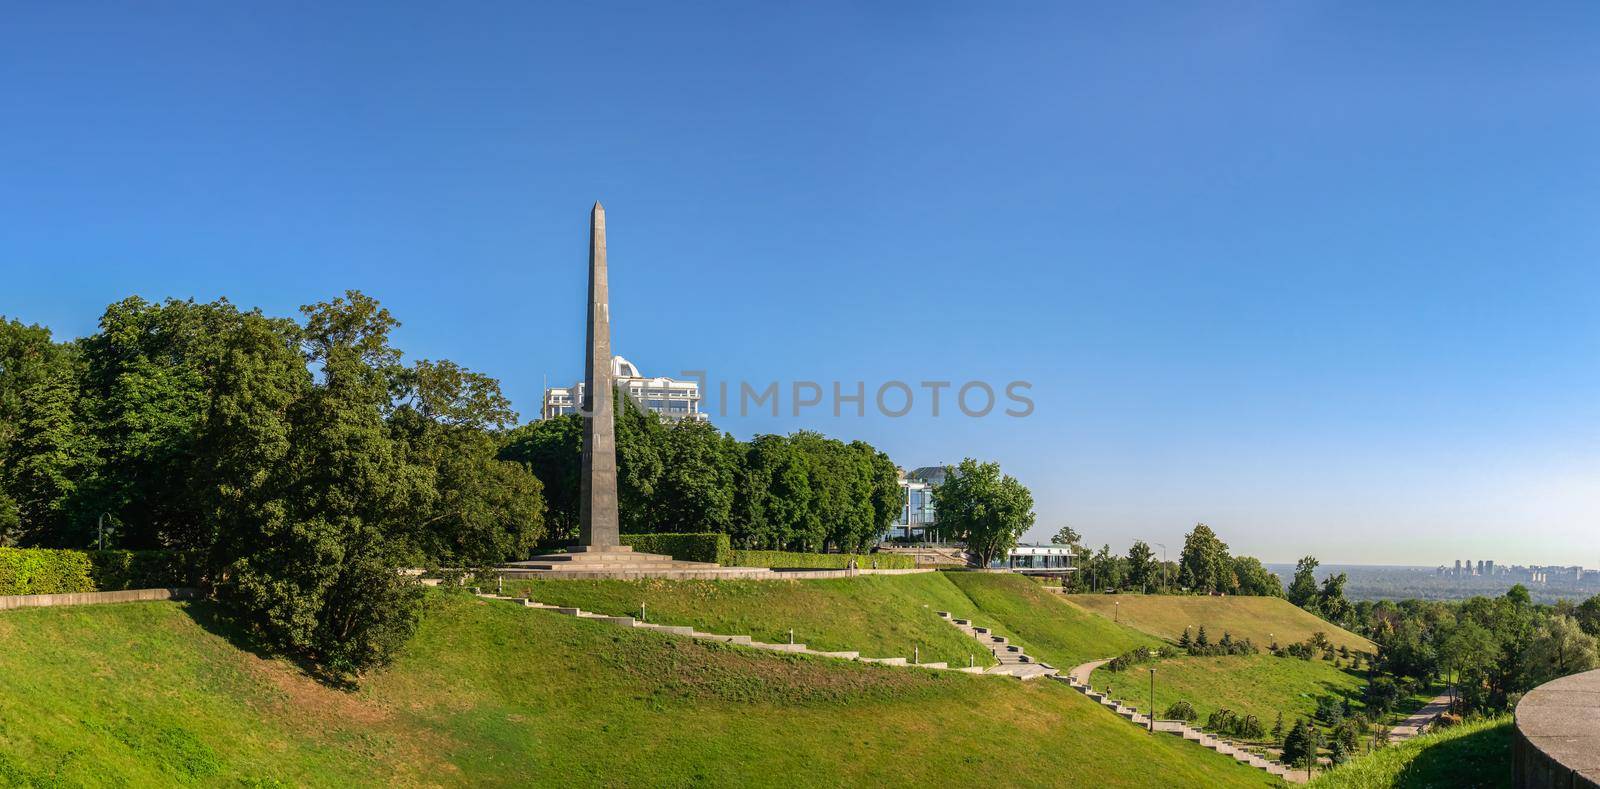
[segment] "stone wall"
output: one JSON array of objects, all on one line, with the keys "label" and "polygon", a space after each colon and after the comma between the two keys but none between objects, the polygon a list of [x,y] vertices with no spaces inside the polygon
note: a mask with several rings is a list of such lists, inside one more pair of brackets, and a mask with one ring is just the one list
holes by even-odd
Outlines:
[{"label": "stone wall", "polygon": [[0,596],[0,610],[35,607],[53,607],[58,606],[189,599],[197,597],[197,590],[192,588],[165,588],[99,592],[92,592],[34,595],[16,595]]},{"label": "stone wall", "polygon": [[1517,705],[1513,738],[1513,786],[1519,789],[1600,789],[1600,669],[1555,680],[1530,691]]}]

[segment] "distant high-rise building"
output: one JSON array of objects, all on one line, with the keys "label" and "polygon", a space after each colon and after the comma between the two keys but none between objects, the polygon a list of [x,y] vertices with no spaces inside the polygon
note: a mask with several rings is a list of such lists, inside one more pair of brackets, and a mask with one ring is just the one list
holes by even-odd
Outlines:
[{"label": "distant high-rise building", "polygon": [[1461,576],[1461,568],[1462,564],[1460,559],[1455,560],[1454,569],[1453,575],[1457,576]]},{"label": "distant high-rise building", "polygon": [[1476,574],[1480,576],[1485,575],[1485,564],[1484,560],[1479,560],[1477,564],[1477,569]]},{"label": "distant high-rise building", "polygon": [[1495,564],[1494,560],[1488,560],[1486,563],[1487,570],[1487,574],[1491,576],[1495,574]]}]

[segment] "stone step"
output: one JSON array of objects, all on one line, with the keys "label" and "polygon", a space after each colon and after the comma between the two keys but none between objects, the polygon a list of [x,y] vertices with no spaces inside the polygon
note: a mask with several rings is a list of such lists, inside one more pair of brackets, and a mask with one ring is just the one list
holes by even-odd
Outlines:
[{"label": "stone step", "polygon": [[864,658],[858,658],[863,662],[874,663],[893,666],[904,666],[908,665],[907,659],[903,657],[873,658]]},{"label": "stone step", "polygon": [[985,673],[986,669],[985,667],[975,666],[969,667],[960,667],[955,670],[965,673],[974,674],[981,674]]},{"label": "stone step", "polygon": [[701,639],[719,641],[732,644],[741,645],[749,645],[752,641],[751,637],[743,635],[726,635],[700,632],[696,631],[691,634],[694,638]]},{"label": "stone step", "polygon": [[854,660],[860,657],[859,651],[831,651],[808,650],[810,654],[814,654],[829,657],[848,660]]},{"label": "stone step", "polygon": [[962,627],[965,629],[971,627],[971,620],[967,619],[958,618],[951,621],[956,625]]},{"label": "stone step", "polygon": [[580,616],[586,613],[582,609],[573,607],[557,607],[556,611],[562,614],[572,616]]},{"label": "stone step", "polygon": [[948,664],[945,662],[934,662],[930,663],[923,663],[915,664],[916,666],[927,669],[940,669],[938,670],[948,669]]},{"label": "stone step", "polygon": [[636,623],[635,618],[630,616],[614,616],[592,615],[589,618],[625,627],[634,627]]},{"label": "stone step", "polygon": [[766,643],[753,641],[748,645],[756,648],[771,651],[797,653],[806,651],[806,645],[802,643],[791,644],[787,643]]},{"label": "stone step", "polygon": [[951,612],[945,611],[936,611],[936,614],[941,618],[946,620],[951,619],[952,615]]}]

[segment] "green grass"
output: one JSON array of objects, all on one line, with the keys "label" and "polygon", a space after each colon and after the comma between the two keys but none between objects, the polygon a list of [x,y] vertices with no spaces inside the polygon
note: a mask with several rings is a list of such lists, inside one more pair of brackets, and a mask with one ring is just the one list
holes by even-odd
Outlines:
[{"label": "green grass", "polygon": [[1173,737],[1150,737],[1063,686],[773,654],[637,631],[459,595],[434,593],[415,638],[396,664],[367,678],[357,693],[316,685],[292,666],[241,651],[207,603],[152,603],[12,611],[0,614],[0,784],[116,786],[269,786],[512,785],[790,786],[987,784],[1046,786],[1265,786],[1271,777]]},{"label": "green grass", "polygon": [[1455,726],[1366,754],[1317,778],[1309,786],[1318,789],[1377,789],[1381,787],[1431,788],[1484,787],[1507,787],[1511,785],[1511,763],[1512,717],[1503,716]]},{"label": "green grass", "polygon": [[993,627],[1023,647],[1027,653],[1064,671],[1087,661],[1114,656],[1140,646],[1161,646],[1159,641],[1135,630],[1112,623],[1085,610],[1023,576],[1008,574],[953,572],[942,574],[972,602],[967,609],[951,609],[957,617],[964,617],[963,610],[970,614],[977,625]]},{"label": "green grass", "polygon": [[1176,642],[1186,627],[1190,627],[1192,636],[1203,625],[1211,641],[1218,641],[1226,630],[1236,639],[1248,638],[1264,649],[1274,641],[1282,645],[1303,641],[1317,631],[1323,632],[1334,645],[1369,653],[1375,652],[1375,646],[1368,640],[1319,618],[1280,598],[1235,596],[1229,597],[1124,594],[1110,595],[1079,594],[1066,596],[1069,600],[1101,615],[1160,638]]},{"label": "green grass", "polygon": [[759,641],[784,642],[791,627],[796,641],[825,651],[859,651],[866,657],[913,657],[913,648],[920,648],[921,661],[966,665],[971,655],[979,666],[994,663],[987,651],[936,615],[936,611],[970,608],[972,603],[939,572],[896,576],[861,576],[843,579],[786,581],[554,580],[506,581],[505,595],[529,595],[537,601],[615,615],[637,615],[643,602],[649,622],[691,626],[707,632],[750,636]]},{"label": "green grass", "polygon": [[1175,701],[1188,700],[1199,714],[1198,724],[1203,724],[1211,712],[1227,707],[1240,716],[1256,715],[1268,731],[1281,711],[1287,727],[1298,717],[1310,717],[1315,710],[1317,696],[1349,697],[1359,710],[1359,692],[1366,682],[1363,674],[1338,667],[1320,659],[1311,661],[1260,654],[1247,656],[1183,657],[1156,661],[1118,673],[1103,667],[1095,671],[1090,682],[1098,689],[1111,685],[1115,695],[1144,710],[1149,709],[1150,667],[1156,667],[1156,707],[1160,715]]}]

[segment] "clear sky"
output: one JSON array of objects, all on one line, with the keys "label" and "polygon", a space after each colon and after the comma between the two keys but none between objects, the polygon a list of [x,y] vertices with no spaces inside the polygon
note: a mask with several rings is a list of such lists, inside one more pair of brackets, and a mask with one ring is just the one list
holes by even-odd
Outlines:
[{"label": "clear sky", "polygon": [[[379,297],[404,323],[396,342],[413,357],[448,358],[499,377],[525,418],[536,417],[541,387],[581,376],[587,211],[596,198],[609,208],[615,349],[653,375],[706,369],[713,383],[867,382],[869,416],[833,416],[829,405],[713,421],[741,436],[808,428],[875,443],[905,467],[995,458],[1035,491],[1041,538],[1065,522],[1120,551],[1136,536],[1177,549],[1188,526],[1206,520],[1238,551],[1281,562],[1312,552],[1327,562],[1444,564],[1460,558],[1600,564],[1600,7],[1592,3],[1249,3],[1173,4],[815,3],[193,3],[7,3],[0,29],[0,312],[77,336],[91,331],[104,305],[125,296],[227,298],[280,315],[354,287]],[[871,413],[872,392],[885,381],[1030,381],[1034,412],[1025,418],[929,413],[925,389],[903,419]]]}]

